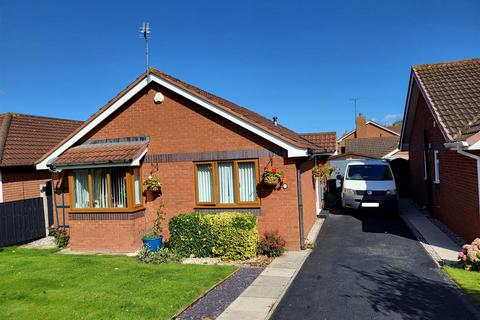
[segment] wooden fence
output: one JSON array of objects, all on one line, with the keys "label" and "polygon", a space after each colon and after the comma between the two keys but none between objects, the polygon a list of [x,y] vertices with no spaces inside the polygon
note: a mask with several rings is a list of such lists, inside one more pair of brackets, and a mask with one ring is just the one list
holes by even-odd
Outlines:
[{"label": "wooden fence", "polygon": [[0,247],[17,244],[31,240],[41,238],[46,236],[45,222],[43,204],[42,198],[31,199],[1,203],[0,204]]}]

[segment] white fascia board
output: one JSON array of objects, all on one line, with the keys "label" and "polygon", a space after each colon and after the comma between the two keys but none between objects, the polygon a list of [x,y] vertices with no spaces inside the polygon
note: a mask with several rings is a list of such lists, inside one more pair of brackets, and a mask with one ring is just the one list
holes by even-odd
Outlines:
[{"label": "white fascia board", "polygon": [[381,129],[391,133],[395,135],[400,136],[400,134],[394,131],[387,128],[386,127],[371,120],[370,120],[366,122],[366,125],[370,124],[378,127],[381,128]]},{"label": "white fascia board", "polygon": [[351,130],[350,132],[348,132],[341,137],[341,138],[337,140],[337,143],[340,143],[342,141],[348,136],[352,134],[357,130],[355,129]]},{"label": "white fascia board", "polygon": [[131,166],[139,166],[140,164],[140,160],[144,157],[147,152],[148,148],[146,148],[137,158],[133,159],[132,164],[131,162]]},{"label": "white fascia board", "polygon": [[299,148],[287,142],[248,122],[226,111],[191,93],[151,73],[151,79],[160,85],[176,93],[209,110],[234,123],[271,142],[285,149],[288,153],[288,157],[304,157],[308,155],[306,148]]},{"label": "white fascia board", "polygon": [[78,141],[95,127],[99,124],[119,108],[142,89],[147,86],[148,82],[147,78],[145,78],[127,92],[118,100],[99,115],[92,121],[64,143],[41,162],[36,165],[36,170],[43,170],[48,169],[48,165],[54,159],[60,155]]},{"label": "white fascia board", "polygon": [[396,149],[395,149],[389,153],[383,156],[382,159],[387,159],[394,155],[395,154],[400,151],[397,147]]},{"label": "white fascia board", "polygon": [[476,142],[470,146],[469,145],[468,150],[480,150],[480,141],[478,141]]}]

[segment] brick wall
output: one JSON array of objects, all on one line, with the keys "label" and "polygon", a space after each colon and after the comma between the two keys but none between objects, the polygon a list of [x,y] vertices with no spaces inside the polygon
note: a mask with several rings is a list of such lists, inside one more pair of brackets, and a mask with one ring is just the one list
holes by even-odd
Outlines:
[{"label": "brick wall", "polygon": [[[427,159],[430,175],[433,179],[430,183],[432,190],[431,208],[435,216],[468,241],[480,235],[480,216],[479,216],[476,161],[459,154],[455,151],[446,149],[442,146],[445,140],[434,119],[424,99],[420,95],[412,129],[412,134],[409,144],[409,156],[411,179],[411,193],[414,200],[421,205],[428,205],[428,182],[424,178],[424,162],[423,158],[424,136],[425,130],[430,144],[430,149],[427,153]],[[440,178],[440,184],[433,183],[434,175],[433,150],[439,150],[440,160],[439,166]]]},{"label": "brick wall", "polygon": [[37,171],[32,167],[5,167],[1,168],[3,193],[3,198],[4,202],[35,198],[40,197],[40,186],[45,184],[51,177],[49,171],[45,170],[41,171]]},{"label": "brick wall", "polygon": [[[84,140],[115,138],[144,135],[151,137],[147,154],[183,153],[213,151],[223,151],[261,149],[275,150],[279,147],[216,115],[172,92],[153,84],[149,89],[141,92],[87,136]],[[140,234],[150,228],[160,201],[164,202],[166,215],[164,234],[168,237],[168,220],[174,215],[195,210],[194,164],[190,161],[158,163],[143,163],[142,168],[143,179],[152,174],[156,175],[163,183],[161,195],[153,201],[145,205],[145,223],[134,226],[137,234],[125,233],[125,237],[140,239]],[[258,187],[261,200],[261,213],[258,217],[260,234],[268,230],[277,230],[286,239],[288,250],[299,250],[299,232],[295,161],[275,155],[272,159],[274,165],[284,171],[288,184],[288,189],[274,190],[262,186]],[[72,248],[80,250],[87,248],[95,248],[95,243],[103,240],[89,236],[108,226],[113,228],[115,222],[102,222],[95,226],[96,221],[76,221],[71,223],[72,228]],[[303,166],[304,204],[305,233],[307,234],[315,218],[315,197],[312,191],[310,163]],[[166,100],[161,104],[153,104],[153,97],[158,90],[164,94]],[[260,157],[259,162],[260,175],[271,159],[267,157]],[[126,248],[129,242],[132,246],[130,251],[136,250],[138,242],[130,240],[122,241],[122,248]],[[118,251],[119,247],[112,247],[108,251]],[[84,225],[88,230],[80,232]],[[89,239],[82,243],[83,238]],[[225,209],[231,212],[235,209]]]}]

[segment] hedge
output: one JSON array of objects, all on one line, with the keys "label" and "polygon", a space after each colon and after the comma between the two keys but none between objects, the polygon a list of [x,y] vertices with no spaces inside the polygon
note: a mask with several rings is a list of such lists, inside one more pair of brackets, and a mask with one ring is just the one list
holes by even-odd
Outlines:
[{"label": "hedge", "polygon": [[170,248],[180,255],[186,257],[218,257],[225,260],[244,260],[255,256],[258,239],[257,220],[255,216],[251,214],[232,212],[225,212],[216,214],[202,213],[182,214],[172,217],[169,222],[170,239],[169,242]]}]

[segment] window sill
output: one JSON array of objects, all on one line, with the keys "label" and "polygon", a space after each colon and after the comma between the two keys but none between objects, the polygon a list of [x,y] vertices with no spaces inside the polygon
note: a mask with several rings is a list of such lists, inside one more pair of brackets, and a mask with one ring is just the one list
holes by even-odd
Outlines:
[{"label": "window sill", "polygon": [[260,209],[262,205],[258,204],[250,204],[240,205],[234,204],[236,205],[197,205],[193,208],[196,209],[240,209],[244,208],[255,209]]},{"label": "window sill", "polygon": [[144,210],[146,208],[142,206],[143,207],[129,208],[98,208],[72,209],[71,208],[70,213],[132,213]]}]

